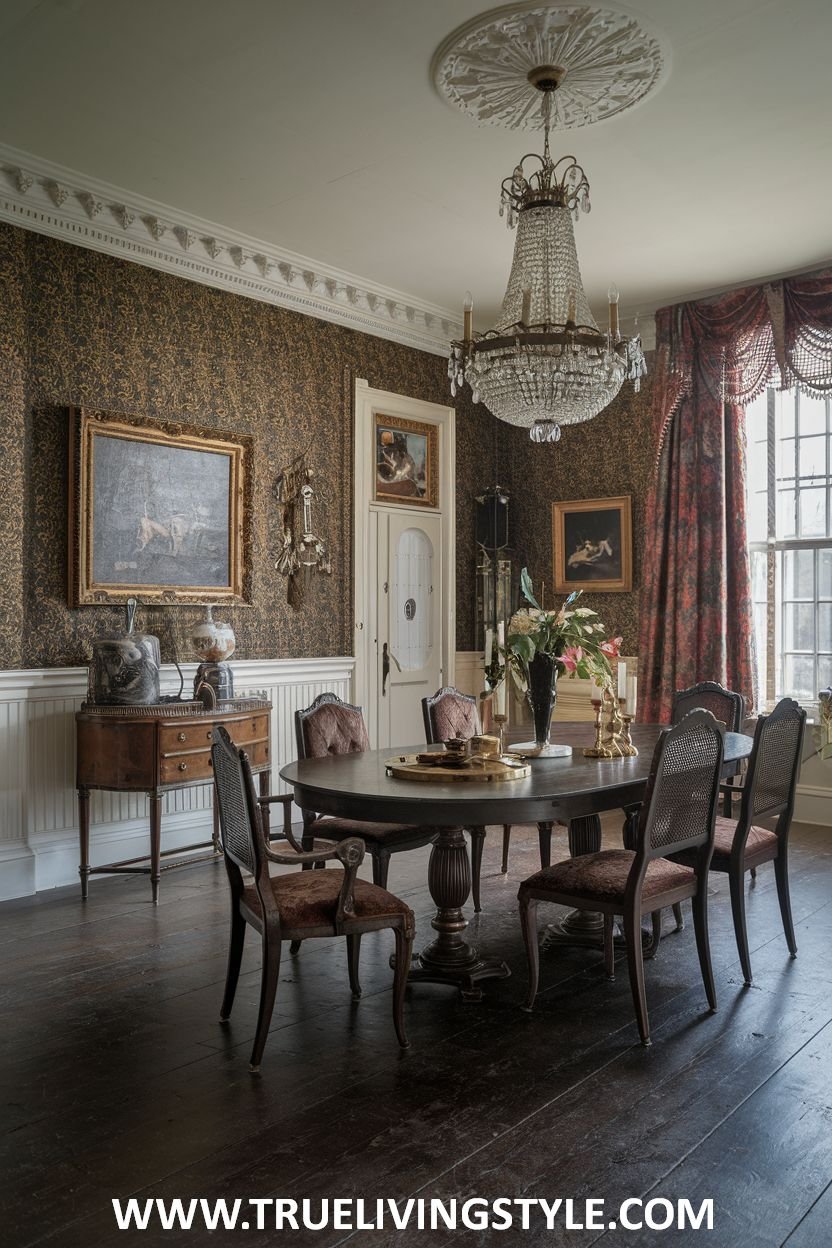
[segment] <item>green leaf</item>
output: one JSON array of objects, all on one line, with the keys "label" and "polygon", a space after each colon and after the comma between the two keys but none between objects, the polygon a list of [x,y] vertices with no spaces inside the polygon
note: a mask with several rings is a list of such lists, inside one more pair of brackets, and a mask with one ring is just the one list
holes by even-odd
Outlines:
[{"label": "green leaf", "polygon": [[526,567],[521,570],[520,581],[520,587],[524,598],[534,607],[540,609],[540,605],[535,597],[530,576]]},{"label": "green leaf", "polygon": [[527,634],[516,634],[511,639],[512,652],[520,659],[526,662],[530,662],[534,657],[536,648],[533,638]]}]

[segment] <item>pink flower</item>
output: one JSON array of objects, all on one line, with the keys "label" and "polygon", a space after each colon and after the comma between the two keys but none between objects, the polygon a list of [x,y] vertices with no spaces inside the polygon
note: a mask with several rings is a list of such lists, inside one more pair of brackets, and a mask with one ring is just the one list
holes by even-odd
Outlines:
[{"label": "pink flower", "polygon": [[618,657],[620,653],[620,648],[623,641],[623,637],[619,636],[612,639],[607,640],[601,643],[600,650],[609,657]]},{"label": "pink flower", "polygon": [[572,673],[576,671],[577,666],[583,657],[583,651],[581,646],[570,647],[565,650],[563,655],[558,660],[564,667],[565,671]]}]

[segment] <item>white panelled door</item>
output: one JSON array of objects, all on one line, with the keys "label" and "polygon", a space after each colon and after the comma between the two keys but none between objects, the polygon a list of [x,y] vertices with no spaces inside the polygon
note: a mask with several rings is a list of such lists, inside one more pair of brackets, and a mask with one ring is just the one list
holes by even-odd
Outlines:
[{"label": "white panelled door", "polygon": [[376,699],[379,748],[413,745],[424,740],[421,698],[434,692],[442,685],[442,515],[390,508],[376,511],[378,585],[376,642],[377,666]]}]

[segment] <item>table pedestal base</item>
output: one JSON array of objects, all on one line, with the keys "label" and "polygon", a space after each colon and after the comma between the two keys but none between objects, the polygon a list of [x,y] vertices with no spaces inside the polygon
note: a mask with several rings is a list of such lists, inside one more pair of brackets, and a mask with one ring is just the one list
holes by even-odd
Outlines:
[{"label": "table pedestal base", "polygon": [[424,950],[414,956],[409,978],[413,982],[445,983],[457,987],[465,1000],[479,1000],[482,996],[479,981],[491,978],[504,978],[510,975],[509,967],[502,959],[482,957],[477,948],[463,939],[467,923],[462,909],[469,895],[471,886],[471,870],[466,841],[461,827],[441,828],[432,844],[428,870],[428,884],[430,893],[437,906],[437,913],[430,922],[437,936]]}]

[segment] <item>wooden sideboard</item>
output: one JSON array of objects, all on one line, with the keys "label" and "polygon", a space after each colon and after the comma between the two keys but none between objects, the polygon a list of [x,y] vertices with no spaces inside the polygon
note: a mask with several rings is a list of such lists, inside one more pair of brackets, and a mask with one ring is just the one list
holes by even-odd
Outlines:
[{"label": "wooden sideboard", "polygon": [[[163,855],[161,851],[161,803],[165,792],[212,782],[211,742],[214,725],[224,725],[236,745],[246,748],[254,772],[258,774],[261,794],[268,794],[271,773],[270,702],[259,699],[243,699],[208,710],[194,710],[194,704],[165,703],[143,707],[83,707],[76,715],[77,757],[76,779],[79,807],[80,849],[80,873],[82,897],[87,899],[90,874],[137,873],[150,874],[153,902],[157,903]],[[145,792],[150,800],[150,832],[149,865],[141,866],[142,858],[92,867],[89,861],[90,791]],[[210,856],[220,854],[217,812],[214,802],[214,828]],[[164,870],[194,862],[194,857],[164,863]],[[196,845],[175,852],[182,853],[207,846]]]}]

